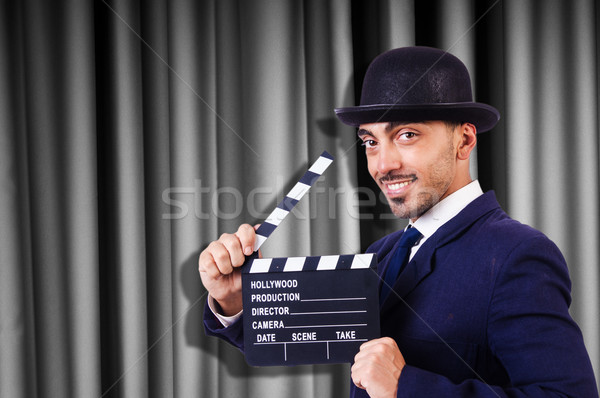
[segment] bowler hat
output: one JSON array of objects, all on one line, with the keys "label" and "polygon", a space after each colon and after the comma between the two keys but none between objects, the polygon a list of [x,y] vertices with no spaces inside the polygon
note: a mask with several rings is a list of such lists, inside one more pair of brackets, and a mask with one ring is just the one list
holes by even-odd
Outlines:
[{"label": "bowler hat", "polygon": [[468,122],[474,124],[478,132],[488,131],[494,127],[500,118],[499,112],[493,106],[473,101],[469,73],[464,64],[456,57],[445,51],[428,47],[405,47],[388,51],[375,58],[368,68],[363,82],[360,106],[339,108],[335,109],[336,114],[343,123],[357,127],[366,123],[399,121],[410,122],[433,120]]}]

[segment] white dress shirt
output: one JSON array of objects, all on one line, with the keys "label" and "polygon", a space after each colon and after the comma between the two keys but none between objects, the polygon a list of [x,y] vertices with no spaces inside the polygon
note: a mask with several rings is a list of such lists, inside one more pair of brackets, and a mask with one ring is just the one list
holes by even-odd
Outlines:
[{"label": "white dress shirt", "polygon": [[453,218],[469,204],[483,193],[478,180],[475,180],[443,199],[435,205],[413,223],[411,223],[413,227],[417,229],[423,236],[411,250],[410,259],[412,258],[425,241],[435,233],[440,227]]}]

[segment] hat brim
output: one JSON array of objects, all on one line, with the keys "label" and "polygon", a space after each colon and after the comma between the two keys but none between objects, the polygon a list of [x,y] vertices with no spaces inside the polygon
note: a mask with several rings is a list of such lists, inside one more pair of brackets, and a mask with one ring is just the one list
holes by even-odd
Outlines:
[{"label": "hat brim", "polygon": [[363,124],[382,122],[414,122],[435,120],[465,122],[473,123],[478,132],[490,131],[500,119],[500,113],[493,107],[486,104],[474,102],[445,103],[406,105],[392,105],[380,104],[338,108],[334,109],[337,117],[345,124],[357,127]]}]

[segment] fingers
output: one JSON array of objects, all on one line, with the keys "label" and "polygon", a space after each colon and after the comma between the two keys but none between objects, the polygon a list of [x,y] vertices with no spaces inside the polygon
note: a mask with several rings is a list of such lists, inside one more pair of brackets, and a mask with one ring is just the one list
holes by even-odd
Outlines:
[{"label": "fingers", "polygon": [[210,243],[208,247],[199,255],[199,270],[201,274],[204,273],[210,278],[214,280],[219,279],[222,275],[226,275],[232,272],[233,268],[229,254],[225,246],[220,241],[215,241]]},{"label": "fingers", "polygon": [[381,358],[392,359],[396,359],[397,355],[394,354],[397,353],[401,355],[395,341],[388,337],[385,337],[377,339],[371,340],[361,345],[359,350],[354,359],[354,364],[362,364],[366,362],[372,362]]},{"label": "fingers", "polygon": [[242,308],[241,281],[241,273],[239,268],[244,264],[246,257],[245,253],[252,254],[256,237],[255,228],[245,223],[233,234],[222,234],[218,240],[211,242],[199,257],[199,270],[203,285],[209,293],[219,304],[224,315],[232,315],[238,313]]},{"label": "fingers", "polygon": [[351,375],[353,383],[359,388],[367,390],[370,396],[376,397],[383,396],[395,396],[398,380],[405,363],[404,359],[395,341],[388,337],[372,340],[362,344],[353,364],[351,370]]},{"label": "fingers", "polygon": [[217,264],[223,274],[228,274],[232,272],[234,267],[238,267],[244,264],[245,258],[243,250],[243,246],[238,237],[234,234],[222,234],[218,242],[226,249],[226,254],[218,253],[222,256],[218,259],[222,261],[223,269],[218,261]]},{"label": "fingers", "polygon": [[252,254],[254,244],[256,237],[255,229],[248,224],[242,224],[234,234],[222,234],[218,240],[211,242],[205,250],[200,254],[199,263],[199,271],[207,274],[211,279],[218,279],[222,276],[231,274],[235,268],[244,264],[246,255]]},{"label": "fingers", "polygon": [[383,350],[387,348],[393,348],[398,347],[396,343],[392,338],[388,337],[382,337],[384,338],[374,339],[366,342],[361,345],[359,351],[357,355],[363,353],[363,354],[368,352],[372,349],[379,349]]},{"label": "fingers", "polygon": [[257,226],[253,227],[248,224],[242,224],[234,235],[236,236],[242,248],[242,252],[246,257],[252,254],[254,250],[254,246],[256,238],[256,234],[255,230],[259,227]]},{"label": "fingers", "polygon": [[354,365],[353,364],[351,371],[351,378],[356,387],[357,387],[360,389],[366,390],[366,386],[365,386],[361,383],[360,376],[360,372],[356,369]]}]

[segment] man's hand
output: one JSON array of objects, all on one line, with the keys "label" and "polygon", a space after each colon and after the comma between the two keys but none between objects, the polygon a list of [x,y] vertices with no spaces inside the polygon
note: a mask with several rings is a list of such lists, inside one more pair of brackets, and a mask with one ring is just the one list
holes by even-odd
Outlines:
[{"label": "man's hand", "polygon": [[354,383],[358,388],[365,389],[371,398],[389,398],[396,397],[399,378],[402,370],[405,365],[405,361],[395,341],[388,337],[381,338],[369,341],[361,345],[360,350],[355,357],[355,361],[351,369],[351,376]]},{"label": "man's hand", "polygon": [[241,273],[241,267],[245,260],[245,256],[252,254],[256,237],[255,228],[248,224],[242,224],[234,234],[223,234],[218,240],[211,242],[208,246],[199,256],[199,270],[203,285],[220,306],[225,316],[233,316],[242,310]]}]

